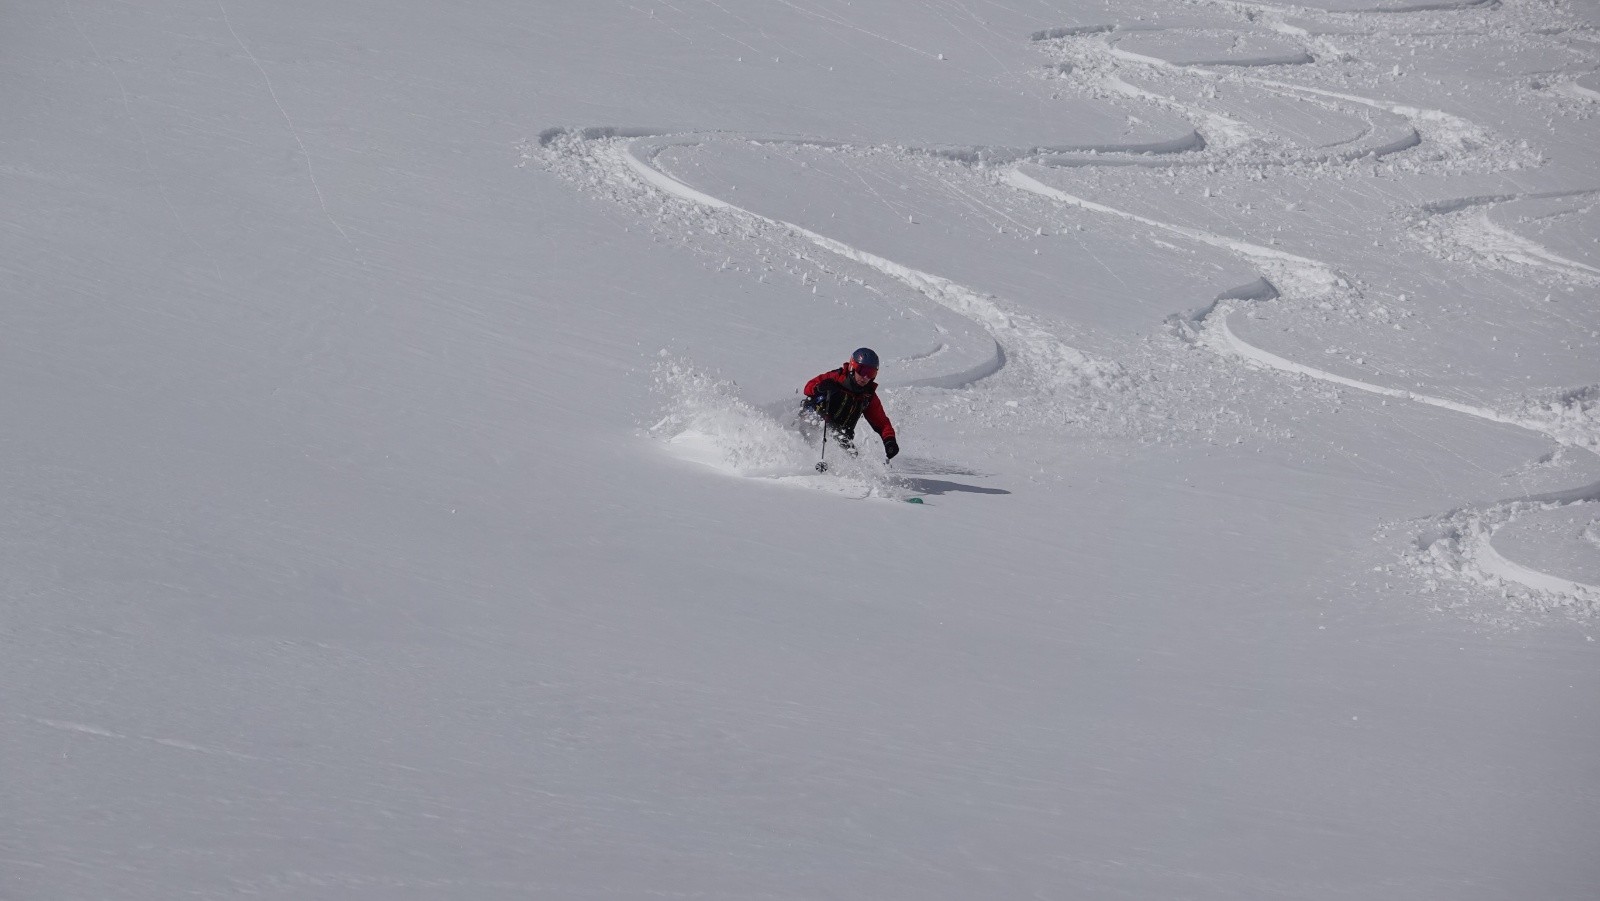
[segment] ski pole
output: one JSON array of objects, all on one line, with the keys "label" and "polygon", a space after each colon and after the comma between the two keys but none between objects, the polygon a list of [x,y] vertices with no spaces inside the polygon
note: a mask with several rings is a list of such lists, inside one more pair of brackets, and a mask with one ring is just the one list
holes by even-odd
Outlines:
[{"label": "ski pole", "polygon": [[828,432],[827,424],[824,421],[821,431],[821,456],[816,467],[817,472],[827,472],[827,465],[825,461],[826,447]]}]

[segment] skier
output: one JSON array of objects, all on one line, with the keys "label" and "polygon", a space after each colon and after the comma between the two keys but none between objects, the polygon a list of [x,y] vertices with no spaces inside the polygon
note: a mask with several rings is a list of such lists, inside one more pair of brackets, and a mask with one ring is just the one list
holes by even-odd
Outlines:
[{"label": "skier", "polygon": [[840,445],[853,453],[854,430],[859,419],[864,415],[868,423],[881,438],[887,459],[892,460],[899,452],[894,429],[877,395],[875,377],[879,367],[879,358],[873,350],[863,347],[855,351],[841,368],[820,374],[806,383],[804,409],[813,413],[834,433]]}]

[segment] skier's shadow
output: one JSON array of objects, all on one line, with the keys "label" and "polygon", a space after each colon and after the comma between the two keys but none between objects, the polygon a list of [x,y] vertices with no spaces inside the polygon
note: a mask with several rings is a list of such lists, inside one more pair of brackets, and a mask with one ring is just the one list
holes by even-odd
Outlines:
[{"label": "skier's shadow", "polygon": [[911,473],[945,475],[978,476],[984,475],[971,469],[933,459],[909,456],[898,462],[903,474],[897,479],[908,488],[923,494],[934,496],[960,492],[991,495],[1006,495],[1012,493],[1007,490],[985,487],[933,478],[924,478]]},{"label": "skier's shadow", "polygon": [[961,492],[990,495],[1009,495],[1010,491],[1003,489],[978,486],[943,480],[911,477],[902,479],[903,483],[909,488],[925,495],[936,496],[951,493]]}]

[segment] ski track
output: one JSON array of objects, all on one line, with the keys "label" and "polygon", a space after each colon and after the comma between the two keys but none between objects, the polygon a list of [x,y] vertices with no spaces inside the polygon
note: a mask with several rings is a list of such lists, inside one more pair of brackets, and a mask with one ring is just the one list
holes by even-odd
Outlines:
[{"label": "ski track", "polygon": [[[1255,266],[1262,277],[1166,321],[1172,334],[1213,351],[1219,359],[1532,430],[1557,442],[1600,454],[1600,386],[1587,387],[1506,410],[1468,404],[1343,376],[1276,355],[1243,340],[1229,325],[1231,315],[1257,302],[1355,302],[1361,298],[1351,279],[1326,262],[1102,204],[1044,183],[1028,169],[1121,165],[1161,167],[1326,164],[1384,157],[1427,146],[1450,163],[1477,162],[1508,153],[1509,144],[1471,121],[1451,113],[1254,74],[1254,68],[1314,66],[1325,59],[1349,59],[1333,40],[1286,21],[1290,14],[1346,21],[1355,16],[1499,7],[1490,0],[1395,3],[1361,10],[1291,7],[1237,0],[1211,0],[1211,6],[1239,12],[1270,33],[1300,44],[1300,48],[1177,62],[1119,47],[1126,35],[1159,33],[1165,29],[1100,23],[1070,25],[1035,31],[1027,39],[1058,51],[1053,73],[1073,75],[1093,95],[1175,111],[1196,126],[1189,134],[1158,142],[1068,147],[894,147],[896,153],[938,156],[968,165],[1003,166],[1000,184],[1088,212],[1135,222],[1186,241],[1227,251]],[[1119,363],[1092,358],[1058,339],[1048,326],[995,297],[701,191],[667,172],[657,160],[666,149],[733,141],[853,150],[845,143],[816,138],[710,132],[679,133],[647,127],[548,128],[523,155],[559,166],[576,162],[588,175],[571,177],[624,192],[651,191],[743,224],[746,234],[783,234],[885,277],[976,323],[994,339],[993,354],[977,367],[918,380],[905,386],[960,390],[1008,372],[1035,394],[1127,392],[1136,382]],[[1533,607],[1600,614],[1600,587],[1544,573],[1508,559],[1492,545],[1493,533],[1529,512],[1600,501],[1600,482],[1580,488],[1449,511],[1414,538],[1402,561],[1435,583],[1440,577],[1501,589],[1512,583],[1532,592]],[[1597,187],[1566,191],[1471,197],[1428,204],[1413,213],[1412,230],[1430,229],[1469,251],[1475,265],[1529,265],[1564,283],[1600,284],[1600,268],[1566,258],[1489,220],[1486,210],[1515,200],[1600,196]],[[1350,142],[1309,152],[1232,116],[1190,101],[1132,83],[1137,78],[1177,78],[1252,88],[1273,96],[1314,103],[1344,115],[1365,114],[1369,127]],[[795,437],[782,431],[756,443],[756,461],[728,460],[728,447],[714,448],[716,432],[669,418],[654,430],[688,446],[682,455],[705,462],[720,452],[722,469],[815,487],[810,477],[785,473],[793,448],[772,450]],[[858,497],[895,497],[894,485],[858,474],[831,489]],[[742,420],[734,431],[764,430],[763,413],[740,402],[735,390],[720,402]],[[1592,74],[1563,85],[1569,96],[1594,99],[1600,91]],[[942,343],[919,360],[946,352]]]},{"label": "ski track", "polygon": [[[1263,274],[1263,282],[1228,293],[1197,311],[1168,318],[1180,335],[1243,362],[1385,397],[1392,397],[1535,431],[1600,454],[1600,416],[1594,411],[1596,388],[1580,389],[1554,401],[1528,401],[1522,410],[1506,412],[1352,379],[1280,357],[1242,340],[1227,324],[1237,304],[1284,298],[1292,301],[1355,300],[1350,281],[1324,263],[1227,237],[1112,208],[1043,184],[1016,167],[1005,178],[1011,186],[1098,213],[1127,219],[1206,245],[1223,248],[1253,262]],[[1600,483],[1545,498],[1515,498],[1479,508],[1453,511],[1438,519],[1446,524],[1432,540],[1416,539],[1417,551],[1402,558],[1419,568],[1496,588],[1511,582],[1530,590],[1538,608],[1558,607],[1588,614],[1600,612],[1600,588],[1537,571],[1507,559],[1492,546],[1493,533],[1527,512],[1571,504],[1600,502]],[[1231,71],[1224,75],[1205,70],[1223,61],[1176,63],[1117,47],[1126,30],[1113,24],[1056,28],[1033,34],[1034,41],[1074,40],[1091,48],[1071,58],[1077,68],[1118,61],[1170,72],[1200,72],[1207,78],[1251,85],[1283,95],[1354,105],[1406,120],[1408,132],[1377,146],[1343,151],[1323,159],[1344,160],[1403,152],[1426,142],[1457,155],[1481,155],[1501,142],[1473,122],[1446,112]],[[1471,251],[1476,262],[1502,260],[1542,268],[1564,281],[1594,284],[1600,269],[1562,257],[1480,215],[1468,218],[1461,211],[1515,200],[1567,196],[1594,196],[1600,190],[1583,190],[1464,199],[1426,206],[1416,224],[1429,220]],[[1185,102],[1131,88],[1115,73],[1101,78],[1125,95],[1145,94],[1154,102],[1184,112],[1203,129],[1219,117],[1205,110],[1184,111]],[[1307,63],[1316,59],[1311,53],[1267,55],[1225,61],[1230,68]],[[1225,146],[1236,152],[1263,145],[1265,141],[1224,119]],[[1277,33],[1310,38],[1308,31],[1282,22],[1283,7],[1228,3],[1259,7]],[[1487,4],[1467,3],[1405,4],[1367,12],[1408,12]],[[1073,159],[1071,165],[1093,165],[1093,161]],[[1323,42],[1321,50],[1340,52]]]},{"label": "ski track", "polygon": [[1528,200],[1555,199],[1600,199],[1600,189],[1573,190],[1460,198],[1423,205],[1412,217],[1413,228],[1420,232],[1431,232],[1436,249],[1457,246],[1464,248],[1487,264],[1512,264],[1544,269],[1561,281],[1591,286],[1600,286],[1600,268],[1579,261],[1568,259],[1492,221],[1488,213],[1494,206]]}]

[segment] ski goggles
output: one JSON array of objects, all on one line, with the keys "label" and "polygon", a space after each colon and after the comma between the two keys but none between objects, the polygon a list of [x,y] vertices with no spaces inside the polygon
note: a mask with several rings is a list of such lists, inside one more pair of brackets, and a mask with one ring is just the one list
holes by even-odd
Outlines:
[{"label": "ski goggles", "polygon": [[868,383],[874,380],[878,371],[876,367],[857,364],[853,370],[854,376],[863,384]]}]

